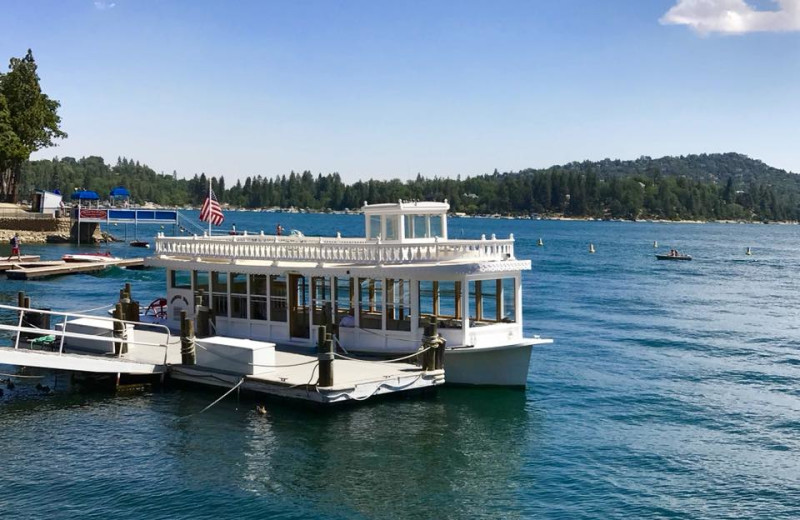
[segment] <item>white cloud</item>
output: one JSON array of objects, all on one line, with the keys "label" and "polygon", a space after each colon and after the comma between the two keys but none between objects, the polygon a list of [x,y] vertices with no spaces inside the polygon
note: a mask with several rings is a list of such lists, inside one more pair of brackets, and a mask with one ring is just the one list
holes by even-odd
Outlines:
[{"label": "white cloud", "polygon": [[777,32],[800,31],[800,0],[774,0],[777,5],[775,10],[759,10],[745,0],[679,0],[660,20],[661,24],[687,25],[697,32],[703,34],[713,33],[742,34],[752,32]]},{"label": "white cloud", "polygon": [[98,0],[94,2],[94,4],[95,8],[99,10],[104,10],[113,9],[116,5],[116,3],[113,3],[107,2],[103,0]]}]

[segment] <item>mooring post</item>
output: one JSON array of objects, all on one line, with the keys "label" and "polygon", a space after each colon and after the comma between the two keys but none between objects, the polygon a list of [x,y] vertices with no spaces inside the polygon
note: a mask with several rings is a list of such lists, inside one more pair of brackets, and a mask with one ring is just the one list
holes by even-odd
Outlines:
[{"label": "mooring post", "polygon": [[333,374],[333,368],[334,352],[332,334],[325,334],[325,327],[321,326],[319,329],[320,338],[324,338],[319,342],[318,353],[319,371],[318,386],[323,387],[328,387],[333,386],[334,375]]},{"label": "mooring post", "polygon": [[435,351],[434,367],[436,370],[440,370],[444,368],[444,363],[445,349],[446,343],[445,339],[438,334],[438,324],[436,320],[432,320]]},{"label": "mooring post", "polygon": [[18,304],[17,306],[21,308],[24,307],[25,297],[25,292],[23,291],[19,291],[18,294]]},{"label": "mooring post", "polygon": [[194,330],[192,321],[188,318],[186,310],[181,310],[180,320],[181,326],[181,348],[182,364],[187,365],[192,365],[196,364],[196,356]]},{"label": "mooring post", "polygon": [[211,336],[209,324],[210,322],[209,310],[207,306],[199,305],[196,310],[196,336],[202,338]]},{"label": "mooring post", "polygon": [[115,342],[114,345],[115,355],[119,356],[123,353],[127,353],[127,346],[123,340],[125,332],[125,324],[119,321],[123,319],[123,303],[117,303],[114,310],[113,316],[115,320],[113,323],[113,331],[114,337],[121,339]]},{"label": "mooring post", "polygon": [[424,327],[422,348],[427,349],[423,354],[422,365],[423,370],[427,371],[431,371],[435,369],[436,360],[435,358],[436,350],[434,342],[436,334],[436,324],[431,319]]}]

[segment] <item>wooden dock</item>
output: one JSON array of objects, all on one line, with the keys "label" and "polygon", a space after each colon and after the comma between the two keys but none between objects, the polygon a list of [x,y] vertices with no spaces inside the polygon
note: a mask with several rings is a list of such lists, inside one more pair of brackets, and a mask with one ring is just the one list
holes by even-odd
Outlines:
[{"label": "wooden dock", "polygon": [[10,260],[4,257],[0,257],[0,272],[2,272],[15,268],[15,266],[22,266],[26,267],[31,266],[31,267],[40,262],[41,257],[37,255],[22,255],[20,259],[15,258]]},{"label": "wooden dock", "polygon": [[46,262],[40,262],[38,266],[27,266],[17,263],[13,265],[11,269],[6,269],[5,272],[8,279],[19,280],[30,280],[56,276],[86,273],[101,271],[112,266],[137,268],[144,266],[144,258],[131,258],[129,259],[110,260],[99,262],[68,262],[62,261]]}]

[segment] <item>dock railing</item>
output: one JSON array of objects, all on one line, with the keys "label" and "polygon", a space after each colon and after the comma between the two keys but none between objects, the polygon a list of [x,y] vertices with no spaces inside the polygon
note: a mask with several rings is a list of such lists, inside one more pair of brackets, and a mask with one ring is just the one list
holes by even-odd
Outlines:
[{"label": "dock railing", "polygon": [[[22,307],[5,305],[0,304],[0,312],[15,312],[18,316],[18,320],[15,326],[0,321],[0,331],[9,331],[15,334],[14,349],[20,349],[24,339],[47,336],[53,336],[58,339],[58,348],[56,352],[60,355],[64,354],[66,338],[77,339],[86,341],[109,342],[109,340],[139,346],[160,348],[164,350],[163,365],[167,365],[169,347],[172,343],[172,337],[168,327],[160,324],[128,321],[109,317]],[[108,334],[87,334],[67,331],[70,320],[85,319],[97,320],[109,323],[111,327]],[[165,334],[165,343],[155,343],[144,341],[126,339],[128,324],[140,330],[154,330]],[[47,328],[39,327],[35,323],[42,323],[41,316],[49,316],[51,320],[60,318],[61,330],[55,327]],[[113,334],[115,323],[120,324],[123,334],[119,338]],[[115,357],[124,358],[124,349],[120,348]],[[133,354],[129,353],[129,360],[135,360]]]},{"label": "dock railing", "polygon": [[457,260],[499,260],[514,259],[514,239],[513,234],[507,239],[498,239],[493,235],[488,239],[484,237],[478,240],[462,240],[436,239],[428,241],[410,242],[385,241],[360,238],[336,238],[259,235],[170,237],[161,234],[156,238],[155,255],[225,259],[234,260],[295,261],[361,264],[390,264],[424,262],[437,262]]}]

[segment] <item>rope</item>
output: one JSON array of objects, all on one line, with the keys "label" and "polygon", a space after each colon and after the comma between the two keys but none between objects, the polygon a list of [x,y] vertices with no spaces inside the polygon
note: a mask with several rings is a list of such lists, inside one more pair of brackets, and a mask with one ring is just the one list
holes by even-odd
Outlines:
[{"label": "rope", "polygon": [[358,361],[370,363],[393,363],[405,360],[419,355],[435,347],[429,346],[409,355],[394,359],[388,360],[370,360],[354,358],[342,355],[343,354],[334,353],[335,356],[344,359],[354,361]]},{"label": "rope", "polygon": [[198,415],[203,413],[215,405],[226,397],[244,383],[246,378],[242,377],[236,385],[235,385],[224,394],[216,400],[199,412],[198,411]]}]

